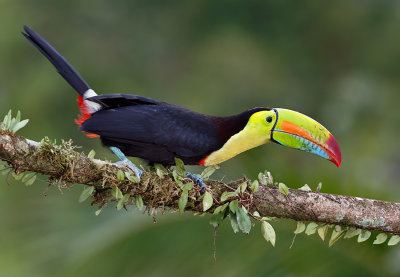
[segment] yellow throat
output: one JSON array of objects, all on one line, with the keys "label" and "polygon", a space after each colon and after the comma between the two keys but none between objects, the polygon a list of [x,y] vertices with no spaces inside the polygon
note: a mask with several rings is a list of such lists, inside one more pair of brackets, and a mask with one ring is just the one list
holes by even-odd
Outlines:
[{"label": "yellow throat", "polygon": [[265,118],[267,111],[262,111],[255,113],[250,117],[248,122],[243,130],[238,133],[234,135],[224,144],[222,148],[218,150],[211,153],[204,161],[204,165],[207,166],[218,164],[227,160],[245,151],[250,149],[261,145],[266,143],[270,140],[270,136],[271,128],[265,122]]}]

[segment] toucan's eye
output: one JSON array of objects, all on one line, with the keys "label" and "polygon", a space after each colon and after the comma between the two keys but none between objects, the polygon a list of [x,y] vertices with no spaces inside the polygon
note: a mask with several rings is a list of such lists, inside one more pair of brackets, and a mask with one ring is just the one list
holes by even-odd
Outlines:
[{"label": "toucan's eye", "polygon": [[267,122],[270,123],[272,122],[272,117],[270,116],[269,115],[266,119]]}]

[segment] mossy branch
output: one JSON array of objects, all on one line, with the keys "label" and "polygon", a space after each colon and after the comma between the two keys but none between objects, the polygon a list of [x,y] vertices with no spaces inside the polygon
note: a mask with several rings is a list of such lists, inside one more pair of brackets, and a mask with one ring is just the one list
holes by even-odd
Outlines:
[{"label": "mossy branch", "polygon": [[[112,188],[117,187],[123,195],[129,195],[125,199],[123,205],[128,205],[135,202],[135,196],[140,195],[148,209],[155,210],[168,208],[178,210],[180,197],[182,193],[182,184],[191,183],[190,179],[182,178],[181,184],[177,183],[171,172],[163,173],[145,170],[139,184],[117,175],[119,170],[128,171],[124,166],[112,164],[104,161],[89,158],[82,153],[76,151],[71,142],[64,142],[60,145],[56,145],[47,140],[38,143],[6,131],[0,131],[0,159],[10,164],[16,173],[27,171],[37,172],[48,176],[51,183],[62,185],[66,183],[78,183],[95,187],[90,193],[94,196],[93,204],[98,204],[102,207],[109,202],[118,201],[114,198],[110,197]],[[400,234],[400,203],[394,203],[369,199],[293,189],[289,189],[288,195],[284,194],[275,186],[260,185],[258,191],[253,193],[251,189],[251,180],[243,178],[229,183],[213,180],[206,180],[207,192],[211,195],[213,200],[211,208],[206,211],[210,213],[228,201],[221,201],[221,195],[225,192],[234,191],[243,183],[247,184],[242,191],[228,200],[238,199],[239,206],[243,206],[253,215],[257,211],[261,217],[269,217],[288,218],[298,221],[308,221],[373,230],[395,234]],[[198,188],[188,190],[188,203],[185,210],[196,212],[203,212],[203,198]]]}]

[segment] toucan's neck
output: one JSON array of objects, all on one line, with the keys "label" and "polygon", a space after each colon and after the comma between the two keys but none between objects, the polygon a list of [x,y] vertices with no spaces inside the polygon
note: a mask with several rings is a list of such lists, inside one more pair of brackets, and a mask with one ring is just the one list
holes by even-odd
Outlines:
[{"label": "toucan's neck", "polygon": [[218,131],[221,142],[224,143],[230,139],[234,135],[238,133],[244,129],[249,119],[254,113],[265,110],[270,110],[270,108],[259,107],[257,108],[253,108],[245,111],[239,114],[225,117],[216,117],[214,118]]},{"label": "toucan's neck", "polygon": [[267,142],[267,136],[260,135],[258,130],[253,125],[255,124],[249,124],[249,120],[255,113],[271,109],[265,108],[254,108],[237,115],[226,117],[220,117],[214,119],[217,127],[220,147],[211,153],[199,163],[206,166],[218,164],[237,155],[238,154],[249,149],[256,147]]}]

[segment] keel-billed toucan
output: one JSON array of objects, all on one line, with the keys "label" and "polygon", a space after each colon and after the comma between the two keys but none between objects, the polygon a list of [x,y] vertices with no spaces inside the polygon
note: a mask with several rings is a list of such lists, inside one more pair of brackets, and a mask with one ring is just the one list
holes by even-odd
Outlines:
[{"label": "keel-billed toucan", "polygon": [[[100,137],[103,144],[111,149],[122,161],[129,162],[124,155],[139,157],[152,163],[159,163],[165,165],[173,165],[175,157],[180,158],[185,164],[206,166],[218,164],[233,157],[242,152],[271,141],[286,146],[315,154],[331,161],[339,166],[341,162],[341,152],[335,139],[327,129],[314,120],[298,112],[279,108],[253,108],[236,115],[223,117],[201,114],[179,106],[136,95],[120,94],[109,94],[97,95],[58,51],[36,32],[25,25],[23,35],[39,49],[43,55],[47,57],[64,79],[79,93],[78,102],[81,114],[76,121],[82,131],[90,137]],[[140,171],[135,167],[135,174],[140,178]]]}]

